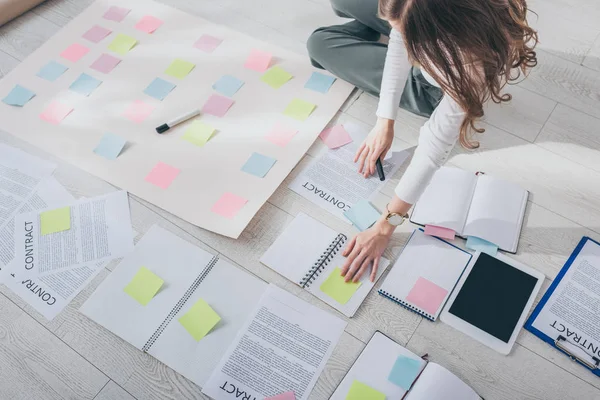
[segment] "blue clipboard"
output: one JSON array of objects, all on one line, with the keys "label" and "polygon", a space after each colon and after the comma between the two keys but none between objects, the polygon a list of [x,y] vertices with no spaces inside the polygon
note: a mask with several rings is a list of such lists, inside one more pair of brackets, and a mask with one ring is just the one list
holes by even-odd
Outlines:
[{"label": "blue clipboard", "polygon": [[569,352],[567,348],[564,347],[560,344],[566,342],[566,338],[559,336],[556,340],[532,326],[534,322],[545,306],[548,300],[579,254],[586,243],[590,241],[600,246],[600,243],[588,237],[584,236],[580,241],[575,249],[542,298],[525,324],[524,328],[555,348],[579,363],[588,369],[597,376],[600,376],[600,358],[597,353],[594,358],[590,353],[591,363],[587,360],[583,360]]}]

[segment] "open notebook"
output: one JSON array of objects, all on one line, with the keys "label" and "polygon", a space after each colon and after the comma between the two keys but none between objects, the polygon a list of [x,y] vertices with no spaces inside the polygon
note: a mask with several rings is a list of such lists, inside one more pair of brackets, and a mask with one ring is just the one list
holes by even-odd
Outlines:
[{"label": "open notebook", "polygon": [[518,242],[524,217],[528,194],[526,190],[512,183],[497,179],[484,174],[476,174],[455,168],[443,167],[437,171],[429,185],[415,206],[411,218],[412,222],[421,225],[431,225],[451,229],[458,235],[463,237],[474,236],[495,244],[500,249],[513,253],[517,251]]},{"label": "open notebook", "polygon": [[[293,282],[306,289],[317,297],[349,317],[353,316],[374,285],[369,279],[370,271],[360,278],[359,284],[344,284],[339,269],[343,266],[345,259],[341,254],[347,240],[346,236],[337,232],[303,213],[299,213],[296,217],[261,258],[261,262]],[[389,260],[382,258],[377,271],[376,280],[381,276],[389,264]]]},{"label": "open notebook", "polygon": [[417,400],[445,400],[449,399],[472,400],[482,400],[475,391],[446,369],[438,364],[426,361],[395,342],[377,330],[335,391],[330,400],[359,399],[379,400],[392,399]]},{"label": "open notebook", "polygon": [[425,235],[420,228],[414,231],[379,290],[380,294],[411,310],[433,321],[437,319],[442,309],[472,257],[471,254],[443,240],[436,237]]}]

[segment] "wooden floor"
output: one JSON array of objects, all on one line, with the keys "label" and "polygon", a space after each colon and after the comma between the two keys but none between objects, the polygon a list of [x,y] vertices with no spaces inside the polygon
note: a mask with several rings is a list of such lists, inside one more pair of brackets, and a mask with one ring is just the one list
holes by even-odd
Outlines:
[{"label": "wooden floor", "polygon": [[[487,109],[480,149],[473,152],[455,149],[449,164],[471,170],[479,170],[516,182],[531,192],[517,259],[546,274],[545,291],[583,234],[600,240],[600,23],[600,0],[532,0],[529,5],[540,17],[530,22],[540,31],[539,65],[523,83],[508,90],[514,97],[512,104]],[[76,310],[117,264],[113,262],[63,313],[49,323],[3,286],[0,295],[0,399],[203,399],[200,388],[87,319]],[[327,399],[375,330],[380,330],[417,353],[427,353],[478,391],[485,399],[600,399],[600,379],[523,330],[510,356],[500,355],[442,323],[430,323],[372,292],[349,325],[312,394],[310,399]],[[285,181],[236,242],[198,228],[132,195],[131,206],[134,229],[142,235],[155,223],[211,252],[218,253],[266,281],[273,282],[320,307],[336,312],[259,263],[260,256],[298,211],[306,212],[351,235],[349,227],[288,190]],[[305,41],[310,32],[320,26],[339,22],[325,0],[162,0],[168,4],[265,40],[305,54]],[[6,74],[87,6],[92,0],[51,0],[0,29],[0,75]],[[56,178],[76,196],[94,196],[115,190],[113,186],[56,159],[59,163]],[[357,91],[338,114],[339,121],[353,121],[369,128],[375,121],[376,98]],[[401,111],[397,120],[396,148],[414,147],[423,119]],[[386,255],[394,260],[413,227],[406,226],[394,236]],[[0,140],[46,158],[51,157],[5,133],[0,133]],[[375,204],[382,208],[391,196],[399,174],[387,184]],[[319,142],[298,166],[308,163]]]}]

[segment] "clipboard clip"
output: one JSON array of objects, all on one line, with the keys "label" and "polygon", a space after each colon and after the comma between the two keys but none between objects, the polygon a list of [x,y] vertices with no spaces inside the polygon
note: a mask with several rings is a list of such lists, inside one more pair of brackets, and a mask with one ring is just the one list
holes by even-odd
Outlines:
[{"label": "clipboard clip", "polygon": [[[585,350],[578,347],[573,343],[560,334],[554,342],[556,347],[565,353],[574,361],[579,362],[587,367],[591,370],[599,369],[600,363],[600,359],[590,354]],[[565,345],[566,344],[573,346],[587,355],[593,362],[587,361],[576,355],[567,348]]]}]

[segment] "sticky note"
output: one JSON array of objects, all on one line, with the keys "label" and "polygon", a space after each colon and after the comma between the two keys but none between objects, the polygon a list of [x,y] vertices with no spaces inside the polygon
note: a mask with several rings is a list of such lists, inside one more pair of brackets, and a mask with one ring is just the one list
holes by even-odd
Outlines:
[{"label": "sticky note", "polygon": [[199,341],[207,335],[221,319],[221,318],[210,306],[204,299],[198,299],[188,311],[178,319],[181,324],[196,341]]},{"label": "sticky note", "polygon": [[73,111],[73,108],[65,104],[63,104],[57,101],[53,101],[40,115],[40,118],[45,121],[51,123],[55,125],[59,124],[65,118]]},{"label": "sticky note", "polygon": [[155,78],[154,81],[149,84],[143,92],[148,95],[162,101],[176,86],[176,85],[169,82],[160,78]]},{"label": "sticky note", "polygon": [[217,38],[213,36],[206,34],[202,36],[195,42],[194,47],[195,47],[207,53],[211,53],[222,43],[222,39]]},{"label": "sticky note", "polygon": [[127,140],[120,136],[112,133],[105,133],[98,144],[93,152],[107,159],[112,160],[116,159],[120,154],[124,147],[127,142]]},{"label": "sticky note", "polygon": [[19,85],[15,85],[15,87],[4,97],[2,101],[6,104],[14,106],[22,107],[28,102],[35,96],[34,92],[24,87]]},{"label": "sticky note", "polygon": [[234,101],[228,98],[219,95],[213,94],[207,101],[202,108],[202,112],[208,114],[214,115],[219,117],[223,117],[231,106],[233,105]]},{"label": "sticky note", "polygon": [[196,64],[180,59],[175,59],[170,65],[165,72],[165,74],[176,78],[181,79],[185,78],[194,68]]},{"label": "sticky note", "polygon": [[211,126],[195,119],[186,130],[183,135],[182,139],[201,147],[205,145],[215,132],[215,129]]},{"label": "sticky note", "polygon": [[276,162],[277,160],[273,158],[254,152],[242,167],[242,171],[243,171],[261,178],[265,177],[266,175]]},{"label": "sticky note", "polygon": [[331,149],[338,148],[352,142],[352,138],[342,125],[337,125],[333,127],[326,129],[321,132],[319,136],[324,143]]},{"label": "sticky note", "polygon": [[420,373],[421,361],[401,355],[396,360],[388,376],[388,380],[394,384],[402,388],[403,390],[408,391],[419,374]]},{"label": "sticky note", "polygon": [[261,80],[266,83],[274,89],[278,89],[291,79],[293,76],[289,73],[279,66],[275,66],[270,68],[266,73],[262,75]]},{"label": "sticky note", "polygon": [[271,61],[272,57],[271,53],[255,49],[252,49],[244,65],[245,68],[260,72],[265,72],[269,68]]},{"label": "sticky note", "polygon": [[95,70],[106,74],[110,73],[121,61],[121,59],[115,57],[109,54],[103,54],[89,67]]},{"label": "sticky note", "polygon": [[69,86],[70,90],[88,97],[89,95],[103,82],[87,74],[83,73]]},{"label": "sticky note", "polygon": [[455,238],[455,234],[454,230],[446,228],[430,225],[425,225],[424,233],[427,235],[434,236],[442,238],[449,240],[453,240]]},{"label": "sticky note", "polygon": [[241,209],[247,202],[247,200],[241,197],[231,193],[227,192],[222,195],[220,199],[215,203],[211,209],[211,211],[217,214],[229,219],[234,218]]},{"label": "sticky note", "polygon": [[143,122],[153,111],[155,107],[141,100],[136,100],[127,107],[124,113],[124,116],[134,122],[139,123]]},{"label": "sticky note", "polygon": [[140,268],[132,279],[123,290],[139,303],[145,307],[153,298],[162,286],[164,284],[164,280],[145,267],[140,267]]},{"label": "sticky note", "polygon": [[358,202],[352,206],[349,210],[344,212],[344,216],[350,220],[361,232],[371,227],[379,218],[381,214],[375,207],[373,207],[369,201],[363,199]]},{"label": "sticky note", "polygon": [[130,36],[123,34],[118,34],[109,45],[108,48],[112,51],[116,53],[121,55],[125,55],[137,44],[137,40]]},{"label": "sticky note", "polygon": [[357,380],[354,380],[346,396],[345,400],[386,400],[385,394]]},{"label": "sticky note", "polygon": [[327,279],[320,285],[320,290],[341,304],[346,304],[362,284],[362,282],[345,282],[345,277],[341,276],[341,269],[337,266],[329,275]]},{"label": "sticky note", "polygon": [[485,253],[490,255],[494,258],[497,254],[498,250],[498,246],[492,243],[478,237],[472,236],[467,236],[466,246],[467,248]]},{"label": "sticky note", "polygon": [[284,147],[291,141],[298,131],[283,124],[278,122],[274,126],[265,136],[267,140],[279,146]]},{"label": "sticky note", "polygon": [[180,170],[174,167],[164,163],[158,162],[147,176],[146,175],[145,181],[153,184],[163,189],[168,189],[168,188],[179,174]]},{"label": "sticky note", "polygon": [[288,105],[284,111],[284,114],[298,120],[303,121],[307,119],[316,107],[316,105],[300,99],[293,99]]},{"label": "sticky note", "polygon": [[287,391],[289,392],[282,393],[278,395],[266,398],[264,399],[267,400],[296,400],[296,397],[294,392],[292,391]]},{"label": "sticky note", "polygon": [[243,86],[244,82],[236,77],[229,75],[224,75],[214,84],[213,84],[212,88],[224,96],[231,97]]},{"label": "sticky note", "polygon": [[433,316],[435,315],[447,294],[447,290],[428,280],[422,277],[419,277],[407,296],[406,300]]},{"label": "sticky note", "polygon": [[83,34],[83,38],[94,43],[98,43],[101,41],[106,37],[112,32],[111,30],[97,25],[95,25]]},{"label": "sticky note", "polygon": [[77,43],[75,43],[63,51],[60,55],[63,58],[75,63],[79,60],[89,52],[89,48]]},{"label": "sticky note", "polygon": [[71,210],[69,206],[60,208],[43,212],[40,215],[40,224],[41,234],[46,235],[66,231],[71,229]]},{"label": "sticky note", "polygon": [[55,61],[51,61],[43,67],[38,71],[37,76],[41,78],[52,82],[59,78],[63,74],[69,69],[65,66]]},{"label": "sticky note", "polygon": [[130,9],[114,6],[113,6],[109,8],[109,9],[103,16],[105,19],[113,21],[120,22],[126,17],[131,10]]},{"label": "sticky note", "polygon": [[153,16],[144,16],[138,21],[134,27],[139,30],[150,34],[157,30],[163,23],[163,21]]},{"label": "sticky note", "polygon": [[305,88],[322,93],[327,93],[337,78],[317,72],[313,72],[311,76],[304,86]]}]

